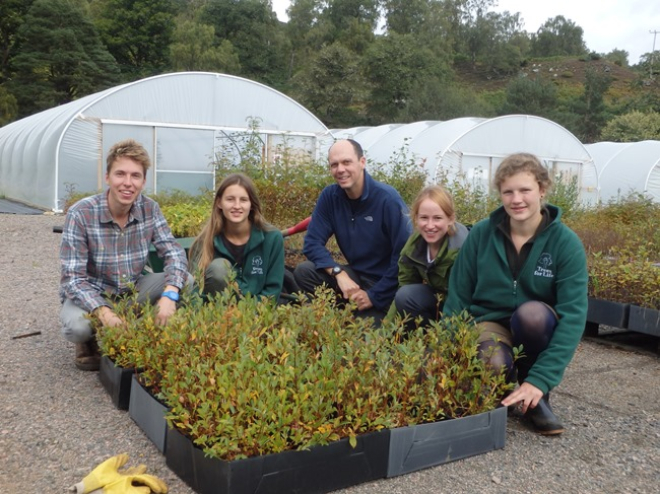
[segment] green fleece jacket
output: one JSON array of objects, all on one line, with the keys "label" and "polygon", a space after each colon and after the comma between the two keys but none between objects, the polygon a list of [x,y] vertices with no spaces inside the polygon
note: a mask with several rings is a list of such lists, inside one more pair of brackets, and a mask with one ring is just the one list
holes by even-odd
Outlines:
[{"label": "green fleece jacket", "polygon": [[555,310],[558,316],[558,323],[547,349],[542,352],[525,380],[545,393],[559,384],[581,338],[585,326],[588,300],[587,295],[588,276],[585,251],[578,236],[560,221],[561,211],[557,206],[547,205],[551,220],[549,224],[535,239],[530,253],[519,274],[518,279],[514,279],[508,263],[505,248],[505,236],[498,226],[508,216],[503,207],[496,210],[489,217],[476,224],[461,249],[451,272],[448,297],[444,307],[444,314],[455,314],[465,309],[478,321],[496,321],[510,317],[516,308],[526,301],[534,300],[544,302]]},{"label": "green fleece jacket", "polygon": [[451,236],[446,236],[447,240],[442,243],[433,263],[429,266],[427,262],[427,251],[428,245],[419,232],[413,233],[404,246],[401,252],[398,264],[398,279],[399,287],[410,284],[417,284],[421,283],[429,285],[435,292],[446,296],[451,268],[461,247],[469,233],[466,227],[460,223],[456,223],[456,232]]},{"label": "green fleece jacket", "polygon": [[220,236],[214,238],[215,258],[221,257],[227,259],[232,265],[236,274],[236,280],[242,294],[250,293],[255,296],[261,296],[278,297],[282,291],[285,265],[284,258],[284,246],[282,234],[277,230],[262,231],[253,226],[249,240],[245,247],[242,265],[238,266],[233,257],[227,250]]}]

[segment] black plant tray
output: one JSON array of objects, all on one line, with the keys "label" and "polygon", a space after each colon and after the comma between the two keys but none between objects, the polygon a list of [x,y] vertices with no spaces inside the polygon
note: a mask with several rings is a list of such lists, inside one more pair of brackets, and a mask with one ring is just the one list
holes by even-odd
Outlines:
[{"label": "black plant tray", "polygon": [[630,305],[630,315],[628,323],[628,329],[637,332],[656,336],[660,336],[660,311],[654,309]]},{"label": "black plant tray", "polygon": [[128,410],[131,391],[131,379],[135,369],[129,368],[124,368],[116,366],[107,356],[102,356],[100,364],[99,375],[100,381],[107,392],[110,396],[115,407],[121,410]]},{"label": "black plant tray", "polygon": [[627,328],[628,324],[630,309],[630,304],[604,300],[590,297],[588,305],[587,320],[589,322],[617,328]]},{"label": "black plant tray", "polygon": [[168,408],[162,403],[147,389],[141,384],[137,378],[137,374],[133,374],[132,381],[129,405],[128,410],[131,418],[154,444],[161,453],[165,453],[166,445],[167,422],[165,418]]},{"label": "black plant tray", "polygon": [[387,473],[389,450],[390,431],[386,430],[357,436],[357,447],[351,448],[347,438],[325,446],[314,447],[306,451],[291,451],[232,461],[225,461],[208,457],[185,436],[175,429],[168,429],[167,436],[166,461],[167,466],[199,494],[279,494],[283,493],[320,494],[385,477]]},{"label": "black plant tray", "polygon": [[389,452],[390,450],[387,478],[435,466],[505,447],[505,442],[507,415],[507,407],[501,407],[492,411],[471,416],[432,423],[399,428],[391,430]]}]

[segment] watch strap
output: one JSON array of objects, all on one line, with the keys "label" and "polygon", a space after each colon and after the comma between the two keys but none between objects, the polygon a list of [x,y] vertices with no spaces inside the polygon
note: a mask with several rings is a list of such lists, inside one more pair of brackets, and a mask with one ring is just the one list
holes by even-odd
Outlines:
[{"label": "watch strap", "polygon": [[165,297],[170,299],[173,301],[178,302],[180,298],[180,297],[179,293],[171,290],[167,291],[162,292],[162,297]]}]

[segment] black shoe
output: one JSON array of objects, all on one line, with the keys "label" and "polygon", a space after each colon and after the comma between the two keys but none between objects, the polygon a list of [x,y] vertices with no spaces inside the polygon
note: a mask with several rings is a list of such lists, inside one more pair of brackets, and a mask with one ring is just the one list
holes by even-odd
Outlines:
[{"label": "black shoe", "polygon": [[539,434],[546,435],[557,435],[563,433],[565,429],[553,412],[549,403],[549,393],[542,397],[535,408],[529,408],[525,415],[532,423]]}]

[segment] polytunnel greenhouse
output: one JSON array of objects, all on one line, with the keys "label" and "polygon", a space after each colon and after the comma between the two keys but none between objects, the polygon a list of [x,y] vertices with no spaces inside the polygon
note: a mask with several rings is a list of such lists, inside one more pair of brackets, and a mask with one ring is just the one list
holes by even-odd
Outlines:
[{"label": "polytunnel greenhouse", "polygon": [[599,177],[599,194],[601,201],[606,202],[624,197],[631,193],[641,193],[646,195],[656,202],[660,202],[660,141],[642,141],[631,143],[624,143],[604,142],[587,145],[587,149],[593,158]]},{"label": "polytunnel greenhouse", "polygon": [[148,173],[145,191],[149,193],[176,189],[191,193],[214,188],[214,163],[222,159],[224,163],[238,162],[248,140],[254,148],[256,135],[263,159],[275,161],[284,148],[290,154],[316,158],[318,150],[317,138],[328,131],[324,124],[302,106],[282,93],[261,84],[234,76],[213,73],[183,72],[157,76],[118,86],[42,112],[0,128],[0,193],[8,198],[55,211],[61,210],[68,191],[91,192],[104,188],[105,154],[116,141],[131,137],[143,144],[150,154],[153,166]]},{"label": "polytunnel greenhouse", "polygon": [[[540,117],[525,115],[509,115],[491,119],[475,118],[460,118],[447,121],[424,121],[401,125],[388,125],[331,130],[332,135],[336,138],[353,138],[363,146],[369,163],[387,165],[401,159],[413,159],[424,168],[431,182],[436,182],[445,174],[450,179],[460,174],[473,184],[488,187],[499,164],[506,155],[518,152],[528,152],[537,155],[551,171],[554,177],[568,183],[575,179],[579,188],[581,202],[588,204],[597,202],[598,178],[596,169],[588,150],[573,134],[558,124]],[[322,141],[321,152],[327,151],[328,141]]]}]

